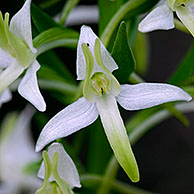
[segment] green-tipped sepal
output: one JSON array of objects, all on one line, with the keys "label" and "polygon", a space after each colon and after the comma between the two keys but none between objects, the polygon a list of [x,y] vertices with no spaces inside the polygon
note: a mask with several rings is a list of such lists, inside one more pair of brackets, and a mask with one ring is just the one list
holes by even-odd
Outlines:
[{"label": "green-tipped sepal", "polygon": [[126,131],[124,124],[119,112],[116,101],[115,97],[112,95],[103,95],[103,97],[98,100],[97,103],[97,108],[99,112],[102,123],[109,142],[118,161],[121,166],[127,174],[132,181],[135,182],[139,181],[139,172],[137,164],[133,153],[130,144]]}]

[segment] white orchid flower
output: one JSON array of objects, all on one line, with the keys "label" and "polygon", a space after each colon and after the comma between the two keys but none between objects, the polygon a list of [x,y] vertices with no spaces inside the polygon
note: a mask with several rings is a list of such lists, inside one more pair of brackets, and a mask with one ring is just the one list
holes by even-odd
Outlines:
[{"label": "white orchid flower", "polygon": [[[10,101],[12,99],[12,95],[10,89],[8,88],[4,89],[3,91],[0,95],[0,108],[2,105],[3,104]],[[0,64],[0,73],[2,72],[1,68],[2,69]]]},{"label": "white orchid flower", "polygon": [[174,28],[174,19],[173,12],[177,12],[176,13],[178,17],[194,37],[194,1],[192,0],[163,0],[161,1],[160,1],[156,8],[151,11],[140,23],[138,29],[142,32],[149,32],[154,30],[158,30],[163,29],[161,30],[166,30]]},{"label": "white orchid flower", "polygon": [[34,152],[34,146],[33,141],[31,138],[29,123],[35,111],[34,108],[27,106],[24,110],[19,116],[15,113],[9,114],[4,121],[4,123],[2,126],[0,137],[0,182],[1,180],[0,187],[0,194],[14,194],[18,193],[22,189],[28,189],[30,193],[34,193],[36,189],[40,187],[41,181],[37,178],[35,174],[34,175],[30,174],[24,172],[24,168],[30,163],[35,161],[40,160],[40,155]]},{"label": "white orchid flower", "polygon": [[51,193],[51,194],[55,193],[66,194],[73,194],[72,188],[77,187],[81,187],[80,182],[79,176],[78,172],[74,163],[70,157],[66,152],[63,147],[62,144],[58,143],[54,143],[48,147],[48,153],[45,151],[43,151],[43,157],[44,161],[42,163],[38,173],[38,177],[45,180],[42,186],[36,193],[37,194],[46,194]]},{"label": "white orchid flower", "polygon": [[22,96],[30,102],[40,111],[45,111],[46,105],[44,100],[39,90],[36,73],[39,70],[40,66],[36,58],[36,54],[37,50],[33,47],[32,38],[31,26],[30,9],[31,0],[26,0],[26,1],[22,8],[15,14],[11,20],[9,26],[9,14],[6,12],[4,20],[1,11],[0,14],[0,67],[4,69],[0,76],[0,93],[2,92],[12,83],[23,73],[26,68],[28,70],[25,74],[18,87],[18,91],[20,94]]},{"label": "white orchid flower", "polygon": [[53,140],[67,136],[89,125],[95,121],[99,114],[106,134],[110,144],[119,163],[131,179],[131,180],[135,182],[139,180],[139,173],[135,158],[132,151],[123,121],[120,115],[116,101],[118,101],[121,106],[128,110],[135,110],[144,109],[164,103],[179,100],[187,101],[191,100],[191,96],[178,87],[167,84],[151,83],[144,83],[133,85],[126,84],[120,86],[118,82],[111,72],[118,68],[118,66],[108,52],[102,43],[89,27],[85,26],[82,26],[77,51],[77,76],[79,80],[84,80],[83,93],[84,97],[81,98],[61,111],[50,120],[43,129],[36,144],[36,151],[40,151],[42,148]]}]

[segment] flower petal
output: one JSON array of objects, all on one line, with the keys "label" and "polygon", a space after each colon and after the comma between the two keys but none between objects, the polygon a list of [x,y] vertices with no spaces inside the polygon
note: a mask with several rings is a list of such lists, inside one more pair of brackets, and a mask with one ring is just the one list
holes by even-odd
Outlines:
[{"label": "flower petal", "polygon": [[194,35],[194,14],[192,10],[185,6],[186,7],[180,6],[178,7],[176,7],[176,12],[178,17],[190,32],[192,35],[193,37]]},{"label": "flower petal", "polygon": [[[67,154],[62,145],[63,144],[58,143],[54,143],[48,147],[48,154],[51,161],[55,152],[58,152],[58,166],[57,168],[59,176],[66,182],[67,182],[70,187],[70,188],[77,187],[81,187],[80,182],[79,175],[75,165],[73,161],[69,155]],[[44,163],[42,163],[38,173],[38,177],[44,179],[44,175],[45,171]],[[54,181],[54,177],[51,175],[49,182]]]},{"label": "flower petal", "polygon": [[30,10],[31,0],[26,0],[26,1],[23,6],[12,18],[10,22],[10,29],[16,36],[22,40],[27,43],[33,53],[37,52],[35,51],[37,50],[33,47],[32,38],[31,23],[31,19]]},{"label": "flower petal", "polygon": [[18,88],[18,91],[20,94],[22,96],[27,100],[33,104],[39,111],[45,111],[46,107],[45,101],[44,100],[40,92],[38,85],[36,73],[39,70],[40,66],[38,62],[39,61],[35,61],[29,68],[26,73],[22,80],[21,81]]},{"label": "flower petal", "polygon": [[169,6],[165,3],[157,7],[146,16],[140,23],[138,27],[138,30],[142,32],[149,32],[155,30],[168,30],[174,28],[174,22],[173,13]]},{"label": "flower petal", "polygon": [[124,108],[128,110],[136,110],[143,109],[151,107],[168,102],[175,101],[189,101],[192,99],[191,96],[180,88],[169,84],[151,83],[143,83],[139,84],[133,85],[124,84],[126,85],[121,85],[121,88],[119,96],[117,98],[120,105]]},{"label": "flower petal", "polygon": [[90,103],[83,97],[82,97],[72,104],[68,106],[57,114],[46,124],[41,133],[38,139],[36,146],[36,152],[40,151],[43,147],[52,141],[69,135],[89,125],[94,122],[97,118],[98,117],[98,113],[95,104]]},{"label": "flower petal", "polygon": [[0,48],[0,68],[5,68],[10,65],[11,65],[12,61],[13,61],[13,57],[11,55],[4,51]]},{"label": "flower petal", "polygon": [[139,179],[139,173],[136,161],[132,151],[126,131],[124,124],[119,112],[116,101],[115,97],[111,95],[107,95],[100,98],[97,102],[97,108],[106,134],[110,144],[119,163],[133,182],[137,182]]},{"label": "flower petal", "polygon": [[0,94],[0,108],[2,104],[7,102],[11,100],[12,99],[12,95],[10,90],[7,88]]},{"label": "flower petal", "polygon": [[1,73],[0,74],[0,93],[5,89],[12,83],[21,75],[25,68],[20,65],[16,60],[13,60],[11,65],[10,65]]},{"label": "flower petal", "polygon": [[[84,80],[86,75],[86,66],[84,54],[83,54],[81,46],[84,43],[89,44],[89,47],[92,54],[94,57],[94,47],[96,38],[98,38],[95,34],[90,27],[83,25],[81,28],[80,37],[78,42],[77,55],[77,77],[78,80]],[[106,68],[111,72],[117,69],[118,69],[118,67],[114,60],[104,46],[100,40],[101,46],[101,52],[103,64],[105,64]],[[97,64],[95,60],[94,61],[94,67],[93,72],[91,75],[91,76],[96,72],[104,72],[102,68],[98,65]]]}]

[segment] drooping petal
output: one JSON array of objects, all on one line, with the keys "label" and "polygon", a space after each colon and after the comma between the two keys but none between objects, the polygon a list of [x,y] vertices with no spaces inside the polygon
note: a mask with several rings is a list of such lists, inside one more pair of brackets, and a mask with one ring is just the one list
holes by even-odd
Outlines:
[{"label": "drooping petal", "polygon": [[4,51],[0,48],[0,68],[2,69],[8,67],[10,64],[11,66],[12,60],[13,62],[13,57],[11,55]]},{"label": "drooping petal", "polygon": [[177,101],[189,101],[192,99],[191,96],[180,88],[169,84],[151,83],[139,83],[141,84],[129,85],[130,84],[121,85],[121,88],[120,93],[117,99],[120,105],[124,108],[128,110],[136,110],[148,108],[154,106],[168,102]]},{"label": "drooping petal", "polygon": [[142,32],[149,32],[155,30],[168,30],[174,28],[174,23],[173,12],[170,8],[166,3],[163,4],[157,7],[146,16],[140,23],[138,27],[138,30]]},{"label": "drooping petal", "polygon": [[27,43],[33,53],[37,52],[35,51],[37,50],[33,47],[32,38],[31,21],[30,9],[31,1],[32,0],[26,0],[26,1],[23,6],[12,18],[10,22],[10,28],[11,32],[15,34],[16,36],[22,40]]},{"label": "drooping petal", "polygon": [[18,88],[18,91],[20,94],[22,96],[30,102],[40,111],[45,111],[46,107],[45,101],[44,100],[40,92],[38,85],[37,77],[36,72],[40,69],[40,65],[39,65],[38,61],[35,61],[29,68],[26,73],[22,80],[21,81]]},{"label": "drooping petal", "polygon": [[19,64],[15,59],[13,62],[12,60],[12,64],[7,67],[1,74],[0,72],[0,93],[12,83],[21,75],[25,68],[20,65]]},{"label": "drooping petal", "polygon": [[43,147],[52,141],[69,135],[89,125],[94,122],[97,118],[98,117],[98,113],[96,107],[96,105],[88,102],[84,97],[82,97],[72,104],[68,106],[57,114],[46,124],[41,133],[38,139],[36,146],[36,151],[40,151]]},{"label": "drooping petal", "polygon": [[[86,75],[86,66],[85,59],[84,55],[82,51],[81,45],[84,43],[88,45],[89,45],[90,51],[91,51],[93,56],[95,56],[94,53],[94,47],[96,38],[98,38],[94,33],[90,27],[83,25],[81,28],[80,37],[78,42],[77,55],[77,68],[76,66],[77,74],[77,79],[80,80],[84,80]],[[111,72],[119,68],[104,46],[100,40],[101,46],[101,53],[103,64],[105,64],[106,68]],[[91,75],[91,76],[96,72],[104,72],[102,68],[98,65],[97,64],[95,60],[94,63],[94,67],[93,72]]]},{"label": "drooping petal", "polygon": [[12,95],[10,90],[7,88],[0,94],[0,108],[2,104],[7,102],[11,100],[12,99]]},{"label": "drooping petal", "polygon": [[[58,164],[57,168],[59,176],[66,182],[67,182],[70,187],[70,188],[77,187],[81,187],[80,182],[79,175],[75,165],[73,161],[70,157],[66,152],[63,147],[60,143],[54,143],[48,147],[48,154],[51,161],[55,152],[58,152]],[[44,179],[44,175],[45,171],[44,163],[42,163],[38,173],[38,177]],[[49,180],[50,182],[55,180],[52,174]]]},{"label": "drooping petal", "polygon": [[100,98],[97,102],[97,108],[106,134],[110,144],[118,161],[129,177],[133,182],[137,182],[139,179],[139,173],[135,158],[132,151],[126,131],[124,124],[119,112],[116,101],[115,97],[111,95],[107,95]]},{"label": "drooping petal", "polygon": [[182,6],[178,6],[180,7],[176,7],[176,12],[178,17],[190,32],[192,35],[193,37],[194,35],[194,14],[192,10],[185,6],[186,7]]}]

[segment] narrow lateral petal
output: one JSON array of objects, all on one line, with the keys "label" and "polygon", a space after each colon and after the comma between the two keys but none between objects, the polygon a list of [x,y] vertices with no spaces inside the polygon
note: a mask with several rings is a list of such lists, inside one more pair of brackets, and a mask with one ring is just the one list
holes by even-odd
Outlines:
[{"label": "narrow lateral petal", "polygon": [[124,124],[119,112],[116,101],[115,97],[111,95],[107,95],[100,98],[97,102],[97,108],[106,134],[109,142],[119,163],[133,182],[135,182],[139,181],[139,173],[137,164],[130,145],[129,141]]},{"label": "narrow lateral petal", "polygon": [[178,7],[176,7],[176,12],[178,17],[190,32],[192,35],[193,37],[194,35],[194,14],[191,8],[180,6]]},{"label": "narrow lateral petal", "polygon": [[33,104],[39,111],[45,111],[46,109],[46,105],[44,100],[40,92],[38,85],[37,77],[36,72],[39,70],[40,66],[38,62],[39,61],[35,61],[29,68],[21,81],[18,88],[18,91],[20,94],[22,96],[27,100]]},{"label": "narrow lateral petal", "polygon": [[[77,53],[77,68],[76,66],[77,72],[77,79],[80,80],[84,80],[86,75],[86,65],[84,56],[81,45],[84,43],[90,46],[89,47],[89,48],[93,56],[95,56],[94,53],[94,49],[95,41],[98,37],[95,34],[90,27],[83,25],[81,28],[80,37],[78,42]],[[118,69],[118,67],[114,60],[104,46],[100,40],[101,46],[101,54],[103,63],[110,72],[115,71],[113,70]],[[94,67],[92,75],[96,72],[104,72],[102,68],[98,65],[97,64],[95,60],[94,61]]]},{"label": "narrow lateral petal", "polygon": [[0,94],[0,108],[2,104],[7,102],[11,100],[12,99],[12,95],[10,90],[7,88]]},{"label": "narrow lateral petal", "polygon": [[117,99],[120,105],[124,108],[128,110],[136,110],[143,109],[151,107],[168,102],[177,101],[189,101],[192,99],[191,96],[180,88],[169,84],[151,83],[140,83],[142,84],[128,85],[130,84],[121,85],[121,88],[120,93]]},{"label": "narrow lateral petal", "polygon": [[6,52],[4,51],[0,48],[0,68],[5,68],[10,65],[11,65],[12,61],[14,60],[12,56]]},{"label": "narrow lateral petal", "polygon": [[19,64],[15,59],[13,62],[12,60],[12,64],[7,67],[4,71],[0,73],[0,93],[12,83],[22,74],[25,68],[20,65]]},{"label": "narrow lateral petal", "polygon": [[84,97],[82,97],[72,104],[68,106],[57,114],[46,124],[41,133],[38,139],[36,146],[36,152],[40,151],[43,147],[54,140],[59,139],[57,138],[62,138],[71,134],[89,125],[94,122],[97,118],[98,117],[98,113],[96,107],[96,105],[88,102]]},{"label": "narrow lateral petal", "polygon": [[168,30],[174,28],[174,22],[173,13],[169,6],[165,3],[157,7],[146,16],[140,23],[138,27],[138,30],[142,32],[149,32],[155,30]]},{"label": "narrow lateral petal", "polygon": [[[69,188],[77,187],[81,187],[80,182],[79,175],[76,167],[73,161],[69,155],[67,154],[62,145],[63,144],[58,143],[54,143],[48,147],[48,154],[51,161],[55,152],[58,152],[58,161],[57,170],[60,177],[61,178],[71,187]],[[38,173],[38,177],[44,179],[44,175],[45,171],[44,162],[43,162]],[[49,180],[50,182],[55,180],[52,174]]]},{"label": "narrow lateral petal", "polygon": [[35,51],[37,50],[33,47],[32,38],[31,23],[31,19],[30,10],[31,0],[26,0],[26,1],[23,6],[12,18],[10,22],[10,28],[11,32],[15,34],[16,36],[22,40],[27,43],[33,53],[37,52]]}]

